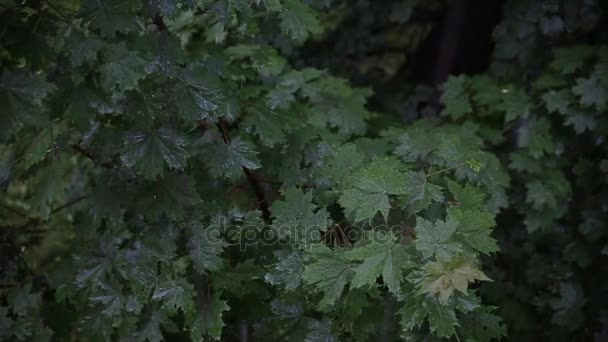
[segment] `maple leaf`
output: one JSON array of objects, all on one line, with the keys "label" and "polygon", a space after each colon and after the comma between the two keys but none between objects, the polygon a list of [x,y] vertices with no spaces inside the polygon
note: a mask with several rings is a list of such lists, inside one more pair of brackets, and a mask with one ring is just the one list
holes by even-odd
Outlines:
[{"label": "maple leaf", "polygon": [[454,254],[459,251],[461,247],[459,243],[454,241],[453,237],[457,227],[458,223],[449,217],[447,221],[436,220],[435,224],[420,217],[417,217],[415,231],[416,229],[416,236],[415,245],[417,250],[421,252],[424,258],[429,258],[435,255],[446,258]]},{"label": "maple leaf", "polygon": [[387,221],[388,217],[388,212],[391,206],[389,202],[389,195],[402,195],[407,194],[407,184],[403,174],[399,172],[400,162],[390,159],[381,159],[372,162],[369,166],[353,174],[345,184],[353,186],[343,191],[338,201],[345,209],[347,215],[353,217],[355,222],[359,222],[372,219],[379,211]]},{"label": "maple leaf", "polygon": [[558,48],[554,50],[554,59],[551,64],[551,67],[566,74],[570,74],[580,70],[583,66],[585,61],[594,55],[595,50],[592,46],[584,45],[575,45],[575,46],[564,48]]},{"label": "maple leaf", "polygon": [[163,311],[154,311],[142,320],[144,324],[141,327],[135,334],[133,337],[135,341],[142,342],[148,341],[149,342],[159,342],[164,340],[163,332],[162,331],[167,329],[167,328],[175,330],[175,325]]},{"label": "maple leaf", "polygon": [[284,132],[290,129],[290,124],[296,119],[292,117],[288,111],[274,111],[263,108],[256,108],[251,109],[243,124],[243,125],[256,133],[256,134],[266,146],[273,147],[284,142],[286,137]]},{"label": "maple leaf", "polygon": [[2,128],[0,128],[0,134],[10,128],[14,128],[17,124],[22,123],[38,126],[48,121],[48,119],[42,115],[43,111],[41,108],[42,101],[56,89],[54,85],[46,81],[43,74],[30,74],[24,70],[2,72],[0,79],[0,103],[4,109],[3,115],[0,118],[0,124],[2,124]]},{"label": "maple leaf", "polygon": [[430,330],[434,333],[441,337],[449,337],[455,334],[458,322],[454,308],[449,305],[444,305],[434,298],[428,296],[412,294],[406,297],[403,305],[397,313],[401,316],[400,325],[404,331],[411,331],[422,326],[425,320],[428,320]]},{"label": "maple leaf", "polygon": [[288,34],[291,39],[301,42],[307,39],[309,35],[317,34],[322,32],[322,27],[316,17],[316,14],[305,4],[298,0],[282,0],[282,8],[279,14],[281,18],[281,29]]},{"label": "maple leaf", "polygon": [[289,188],[284,193],[284,200],[275,201],[270,209],[275,217],[271,227],[279,233],[279,237],[290,237],[292,242],[304,241],[306,243],[312,240],[314,234],[316,234],[320,231],[324,231],[331,221],[325,208],[319,209],[312,201],[312,192],[305,193],[301,189]]},{"label": "maple leaf", "polygon": [[172,169],[184,169],[188,155],[184,148],[186,141],[175,132],[169,129],[162,128],[149,133],[140,133],[142,132],[128,134],[125,139],[125,150],[121,157],[122,162],[128,167],[133,168],[147,178],[154,178],[163,174],[165,165]]},{"label": "maple leaf", "polygon": [[483,272],[474,267],[474,259],[467,255],[459,255],[449,259],[440,258],[435,262],[429,262],[423,266],[424,275],[419,284],[421,293],[428,293],[432,295],[437,295],[440,302],[445,304],[456,290],[466,295],[468,287],[468,283],[478,280],[485,281],[491,281]]},{"label": "maple leaf", "polygon": [[604,109],[608,100],[608,91],[600,81],[599,75],[593,75],[588,78],[579,78],[576,85],[572,87],[572,92],[580,97],[580,104],[585,107],[591,107],[593,106],[600,111]]},{"label": "maple leaf", "polygon": [[495,224],[493,215],[487,211],[483,210],[464,210],[458,207],[448,209],[448,217],[459,223],[456,232],[463,244],[468,246],[482,253],[488,254],[499,250],[495,240],[490,235]]},{"label": "maple leaf", "polygon": [[504,112],[505,114],[505,122],[511,121],[517,118],[525,118],[529,116],[531,104],[530,103],[530,99],[523,89],[517,88],[503,88],[501,90],[502,96],[502,100],[500,104],[498,104],[496,108]]},{"label": "maple leaf", "polygon": [[356,144],[348,143],[334,148],[325,158],[325,162],[317,171],[320,176],[329,178],[336,182],[340,182],[359,168],[365,159],[365,155],[357,149]]},{"label": "maple leaf", "polygon": [[428,182],[428,178],[424,172],[409,172],[405,175],[407,184],[408,192],[406,196],[408,204],[415,213],[428,207],[433,201],[440,202],[444,199],[441,187]]},{"label": "maple leaf", "polygon": [[340,297],[346,284],[352,280],[354,274],[348,263],[340,251],[333,251],[324,245],[315,244],[311,246],[309,253],[313,262],[306,264],[302,278],[304,282],[315,286],[318,290],[324,294],[320,303],[320,308],[326,308],[332,306]]},{"label": "maple leaf", "polygon": [[474,209],[482,207],[485,198],[485,194],[478,188],[471,186],[463,186],[451,180],[447,180],[448,188],[458,203],[458,207],[463,210],[470,209]]},{"label": "maple leaf", "polygon": [[405,249],[405,246],[399,243],[394,235],[390,233],[385,234],[381,233],[372,235],[373,237],[369,244],[345,252],[345,257],[350,260],[362,260],[362,263],[353,268],[354,276],[351,287],[372,286],[376,284],[376,279],[381,275],[385,285],[394,293],[399,293],[400,283],[404,273],[405,267],[410,266],[410,257]]},{"label": "maple leaf", "polygon": [[524,127],[520,129],[518,138],[521,146],[527,147],[531,156],[535,158],[539,158],[544,154],[550,154],[554,148],[554,143],[551,137],[551,122],[545,118],[541,118],[536,120],[532,120]]},{"label": "maple leaf", "polygon": [[122,312],[126,305],[128,299],[120,293],[120,291],[112,286],[106,283],[100,283],[99,286],[100,290],[90,297],[89,300],[94,303],[101,304],[103,307],[102,314],[109,317],[120,316]]},{"label": "maple leaf", "polygon": [[506,335],[507,330],[505,325],[500,317],[492,312],[496,309],[493,307],[483,307],[466,314],[461,324],[462,329],[460,329],[464,334],[466,338],[477,341],[486,342],[494,341]]},{"label": "maple leaf", "polygon": [[557,112],[566,116],[569,112],[569,107],[572,103],[571,94],[567,89],[563,89],[558,91],[551,90],[541,96],[545,103],[546,107],[549,112]]},{"label": "maple leaf", "polygon": [[134,12],[141,8],[141,3],[137,0],[108,0],[103,2],[95,0],[87,0],[83,3],[81,12],[86,20],[90,21],[93,27],[99,30],[102,36],[112,38],[116,32],[129,32],[134,30],[138,27],[137,22],[137,18]]},{"label": "maple leaf", "polygon": [[156,287],[153,293],[152,298],[153,300],[157,300],[163,302],[163,307],[167,308],[169,313],[175,313],[176,309],[180,309],[184,312],[188,312],[194,305],[193,299],[195,295],[193,284],[188,283],[186,279],[181,278],[177,280],[168,280],[163,282]]},{"label": "maple leaf", "polygon": [[198,222],[193,222],[189,224],[190,226],[191,235],[188,242],[189,252],[194,266],[197,271],[201,273],[208,271],[216,271],[222,268],[222,259],[220,255],[228,244],[220,235],[219,227],[217,224],[217,218],[209,227],[205,227]]},{"label": "maple leaf", "polygon": [[591,131],[597,126],[597,122],[596,118],[589,113],[579,112],[580,113],[575,113],[568,115],[564,123],[564,125],[568,126],[572,126],[577,134],[581,134],[587,131]]},{"label": "maple leaf", "polygon": [[283,285],[287,291],[294,291],[299,287],[302,281],[302,273],[304,269],[304,263],[301,254],[295,251],[289,254],[284,251],[281,251],[276,253],[278,261],[280,260],[276,265],[265,277],[266,281],[273,285]]},{"label": "maple leaf", "polygon": [[104,42],[92,36],[87,37],[74,31],[68,38],[66,43],[70,45],[70,62],[72,66],[77,67],[82,65],[86,62],[92,62],[96,60],[98,54],[104,46]]},{"label": "maple leaf", "polygon": [[100,67],[101,83],[103,88],[110,92],[118,91],[122,92],[136,88],[140,79],[146,76],[146,61],[140,57],[138,53],[134,51],[128,50],[124,44],[120,44],[113,47],[108,51],[107,62]]},{"label": "maple leaf", "polygon": [[542,209],[545,205],[551,207],[555,207],[557,203],[556,199],[553,193],[540,181],[534,181],[527,183],[527,193],[526,202],[531,203],[535,209]]},{"label": "maple leaf", "polygon": [[417,121],[410,127],[398,138],[399,143],[395,150],[395,154],[396,154],[402,157],[407,161],[414,161],[420,158],[424,158],[432,152],[436,148],[436,144],[433,133],[434,127],[427,121]]},{"label": "maple leaf", "polygon": [[503,93],[501,88],[497,82],[493,79],[487,75],[478,75],[471,78],[471,89],[473,90],[473,94],[472,99],[478,104],[485,107],[492,108],[499,105],[503,100]]},{"label": "maple leaf", "polygon": [[468,113],[473,111],[468,93],[467,84],[467,78],[462,75],[458,76],[450,76],[443,86],[443,94],[441,95],[441,99],[445,107],[441,114],[447,116],[457,119]]},{"label": "maple leaf", "polygon": [[207,152],[206,157],[211,174],[216,177],[224,177],[231,180],[235,180],[243,176],[243,168],[254,170],[260,168],[260,163],[257,157],[257,153],[253,148],[252,144],[247,141],[243,140],[239,137],[235,137],[227,144],[221,141],[217,141],[203,149]]},{"label": "maple leaf", "polygon": [[219,340],[221,336],[223,328],[225,324],[223,320],[223,313],[231,308],[226,301],[221,299],[221,293],[217,293],[217,292],[206,298],[203,304],[202,309],[187,319],[190,323],[190,335],[193,340],[199,340],[207,336],[211,337],[212,339]]},{"label": "maple leaf", "polygon": [[200,203],[201,199],[198,193],[193,179],[186,175],[178,175],[172,174],[164,177],[153,182],[142,185],[137,194],[139,201],[136,206],[140,211],[150,218],[158,218],[162,213],[169,217],[178,219],[183,217],[185,209]]}]

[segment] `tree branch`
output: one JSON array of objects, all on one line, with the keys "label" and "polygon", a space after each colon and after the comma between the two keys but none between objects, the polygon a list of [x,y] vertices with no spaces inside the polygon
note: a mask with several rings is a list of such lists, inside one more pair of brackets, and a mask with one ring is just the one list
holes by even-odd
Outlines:
[{"label": "tree branch", "polygon": [[[249,182],[254,192],[257,199],[259,209],[262,213],[262,217],[267,224],[271,224],[271,214],[269,208],[269,204],[264,193],[264,191],[257,175],[253,170],[243,167],[243,171]],[[229,129],[227,125],[224,121],[220,121],[218,124],[219,129],[222,135],[223,140],[225,144],[229,145],[230,143]]]},{"label": "tree branch", "polygon": [[100,162],[96,157],[96,156],[89,151],[85,149],[79,144],[73,144],[72,147],[75,151],[79,153],[89,159],[94,163],[103,167],[109,169],[113,167],[112,163],[108,161],[104,162]]},{"label": "tree branch", "polygon": [[4,203],[0,202],[0,207],[1,207],[14,213],[18,214],[18,215],[26,218],[28,217],[25,213],[20,210],[16,208],[14,208]]},{"label": "tree branch", "polygon": [[53,215],[58,212],[63,210],[80,202],[88,197],[88,194],[86,194],[73,199],[56,208],[52,210],[51,211],[50,215]]},{"label": "tree branch", "polygon": [[[87,195],[83,195],[75,198],[57,207],[52,209],[49,215],[49,217],[59,212],[80,202],[88,197],[88,193]],[[34,218],[29,218],[26,222],[19,225],[9,226],[4,226],[4,228],[23,229],[28,227],[32,225],[35,225],[41,222],[47,222],[48,218],[45,220],[41,218],[37,217],[32,217]],[[29,217],[24,214],[23,217]]]}]

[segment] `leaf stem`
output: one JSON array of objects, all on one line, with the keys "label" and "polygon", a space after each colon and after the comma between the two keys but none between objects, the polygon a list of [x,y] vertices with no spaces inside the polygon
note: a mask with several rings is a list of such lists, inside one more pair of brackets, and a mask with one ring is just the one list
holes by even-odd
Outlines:
[{"label": "leaf stem", "polygon": [[431,176],[445,172],[462,166],[466,165],[466,162],[464,162],[447,168],[430,173],[427,174],[427,177],[431,177]]}]

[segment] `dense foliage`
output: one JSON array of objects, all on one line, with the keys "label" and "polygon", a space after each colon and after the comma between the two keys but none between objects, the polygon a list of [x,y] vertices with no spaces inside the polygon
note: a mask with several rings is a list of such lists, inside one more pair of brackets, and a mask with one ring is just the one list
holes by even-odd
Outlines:
[{"label": "dense foliage", "polygon": [[493,31],[494,51],[483,73],[452,75],[439,85],[441,74],[425,78],[419,52],[455,1],[149,0],[11,0],[0,2],[0,186],[0,339],[8,341],[144,341],[259,340],[263,341],[524,340],[604,340],[608,335],[607,271],[607,177],[608,45],[600,1],[505,0],[500,21]]}]

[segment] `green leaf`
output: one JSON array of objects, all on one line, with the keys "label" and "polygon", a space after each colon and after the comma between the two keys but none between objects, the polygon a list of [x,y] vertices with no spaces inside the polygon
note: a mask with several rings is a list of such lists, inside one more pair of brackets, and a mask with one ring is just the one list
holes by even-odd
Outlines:
[{"label": "green leaf", "polygon": [[214,273],[214,284],[217,288],[221,288],[227,295],[242,297],[240,296],[258,296],[266,294],[266,286],[263,281],[265,270],[261,265],[257,265],[253,259],[249,259],[239,263],[231,269],[225,269],[221,272]]},{"label": "green leaf", "polygon": [[272,285],[283,285],[287,291],[294,291],[301,286],[302,279],[302,273],[304,269],[304,263],[301,254],[295,251],[291,253],[286,253],[285,251],[276,252],[277,259],[280,260],[270,272],[265,276],[265,280]]},{"label": "green leaf", "polygon": [[468,80],[465,76],[461,75],[459,76],[450,76],[443,86],[443,92],[441,96],[441,100],[445,106],[441,114],[443,116],[449,116],[454,119],[457,119],[473,111],[468,93],[467,84]]},{"label": "green leaf", "polygon": [[273,147],[284,142],[285,140],[285,135],[284,131],[290,127],[287,120],[290,113],[282,111],[274,111],[263,108],[252,108],[249,112],[243,123],[244,127],[253,131],[266,146]]},{"label": "green leaf", "polygon": [[39,302],[41,298],[39,293],[31,293],[32,288],[31,284],[28,284],[23,287],[16,287],[11,289],[8,293],[7,300],[12,309],[12,312],[20,316],[25,316],[29,310],[37,307]]},{"label": "green leaf", "polygon": [[440,337],[449,337],[455,334],[455,328],[458,324],[457,318],[455,313],[453,309],[449,307],[439,304],[433,304],[428,305],[428,318],[430,329],[435,334]]},{"label": "green leaf", "polygon": [[138,26],[137,19],[134,12],[141,8],[141,2],[138,0],[108,0],[104,1],[90,0],[86,0],[82,6],[82,13],[85,19],[91,22],[92,27],[99,30],[102,36],[109,38],[114,37],[116,32],[130,32],[136,30]]},{"label": "green leaf", "polygon": [[[199,123],[202,120],[215,120],[218,113],[222,106],[236,105],[235,103],[225,99],[225,97],[222,93],[222,83],[216,75],[209,72],[199,65],[192,65],[183,71],[179,81],[174,86],[169,89],[170,96],[174,99],[179,114],[187,124],[192,125]],[[163,97],[162,101],[166,101]]]},{"label": "green leaf", "polygon": [[299,0],[282,0],[283,6],[279,14],[281,21],[281,30],[285,33],[292,39],[298,42],[302,42],[312,35],[318,34],[322,32],[322,27],[315,14],[310,8]]},{"label": "green leaf", "polygon": [[536,120],[532,120],[525,126],[520,129],[518,138],[520,146],[527,147],[530,155],[534,158],[539,158],[545,154],[551,154],[554,149],[554,143],[552,139],[551,128],[551,124],[549,120],[545,118],[541,118]]},{"label": "green leaf", "polygon": [[353,268],[354,276],[351,287],[374,286],[378,277],[382,276],[383,282],[388,288],[392,292],[396,294],[400,293],[400,284],[407,266],[410,266],[410,257],[403,246],[392,233],[386,233],[378,232],[378,234],[373,234],[370,242],[363,246],[355,248],[349,251],[345,252],[345,257],[350,260],[360,260],[363,262]]},{"label": "green leaf", "polygon": [[193,298],[195,297],[194,286],[185,279],[181,278],[176,280],[167,280],[158,285],[155,289],[152,296],[152,300],[156,300],[162,302],[162,306],[167,309],[169,313],[175,313],[177,309],[181,309],[184,312],[189,312],[194,306]]},{"label": "green leaf", "polygon": [[69,59],[72,66],[77,67],[82,65],[86,62],[90,63],[96,60],[99,52],[101,51],[104,46],[104,42],[92,36],[87,37],[74,31],[69,37],[67,42],[70,47],[70,54]]},{"label": "green leaf", "polygon": [[371,221],[376,215],[379,211],[386,221],[388,218],[388,213],[391,206],[389,202],[388,194],[384,192],[370,192],[357,188],[345,190],[340,197],[339,202],[344,208],[348,216],[352,217],[354,222]]},{"label": "green leaf", "polygon": [[487,108],[487,109],[491,109],[497,106],[503,102],[503,90],[500,86],[494,79],[487,75],[481,74],[471,78],[471,87],[473,91],[473,100],[478,104]]},{"label": "green leaf", "polygon": [[170,327],[173,325],[172,322],[163,311],[154,311],[148,316],[143,318],[143,324],[140,329],[135,336],[135,341],[142,342],[148,341],[149,342],[157,342],[164,341],[164,337],[162,332],[163,328]]},{"label": "green leaf", "polygon": [[395,154],[396,154],[402,157],[407,161],[415,161],[420,158],[424,158],[436,148],[436,143],[430,138],[434,136],[433,131],[436,128],[431,125],[430,122],[421,120],[416,122],[411,126],[407,128],[406,132],[399,137],[399,144],[395,150]]},{"label": "green leaf", "polygon": [[407,202],[413,212],[417,212],[426,208],[434,201],[437,202],[442,202],[444,198],[441,187],[428,182],[428,177],[422,172],[409,172],[405,175],[407,184],[408,192],[406,196]]},{"label": "green leaf", "polygon": [[260,168],[260,164],[257,157],[257,153],[249,142],[245,141],[238,137],[236,137],[227,144],[221,142],[217,142],[212,145],[212,149],[208,149],[208,154],[205,154],[211,174],[216,177],[222,177],[234,180],[243,176],[243,168],[252,170]]},{"label": "green leaf", "polygon": [[297,243],[301,241],[310,242],[320,231],[324,231],[331,222],[328,214],[325,208],[318,208],[312,201],[312,192],[305,193],[301,189],[289,188],[284,193],[284,200],[280,200],[276,201],[272,204],[271,211],[274,217],[272,228],[279,233],[280,238],[289,237],[291,243]]},{"label": "green leaf", "polygon": [[190,223],[191,235],[188,242],[189,251],[194,267],[199,273],[203,273],[207,271],[218,271],[222,266],[222,259],[220,255],[228,244],[220,235],[220,227],[217,221],[215,221],[208,227],[203,227],[200,223],[195,221]]},{"label": "green leaf", "polygon": [[215,293],[203,300],[202,310],[200,311],[190,319],[190,337],[196,341],[200,340],[208,336],[215,340],[219,340],[222,334],[222,330],[225,324],[222,318],[224,312],[230,309],[226,301],[220,298],[221,293]]},{"label": "green leaf", "polygon": [[573,113],[568,115],[564,123],[564,125],[568,126],[572,126],[577,134],[581,134],[587,131],[591,131],[595,129],[597,125],[597,121],[593,115],[585,113]]},{"label": "green leaf", "polygon": [[140,212],[151,218],[159,218],[162,213],[173,219],[179,219],[183,218],[185,210],[200,203],[201,199],[196,189],[195,181],[189,176],[185,175],[176,175],[172,174],[142,186],[137,195],[138,199],[136,206]]},{"label": "green leaf", "polygon": [[44,74],[30,74],[23,70],[16,71],[4,71],[0,77],[0,104],[3,109],[3,114],[0,118],[0,138],[14,132],[13,130],[16,125],[23,123],[31,125],[40,126],[48,122],[48,118],[43,116],[42,101],[51,93],[56,89],[54,85],[45,80]]},{"label": "green leaf", "polygon": [[455,334],[458,321],[453,307],[439,303],[436,299],[421,295],[410,295],[405,298],[405,302],[403,306],[397,313],[401,316],[400,325],[402,330],[406,331],[411,331],[422,326],[424,320],[428,318],[430,331],[441,337],[449,337]]},{"label": "green leaf", "polygon": [[357,149],[356,144],[348,143],[338,147],[332,148],[331,152],[325,157],[325,162],[317,171],[320,177],[328,178],[338,183],[344,180],[344,178],[350,175],[362,165],[365,159],[365,155]]},{"label": "green leaf", "polygon": [[[310,98],[314,105],[310,110],[310,121],[312,125],[323,128],[327,126],[337,129],[340,134],[347,136],[365,133],[366,127],[366,121],[373,116],[365,107],[366,100],[371,94],[370,90],[365,88],[351,88],[347,81],[343,79],[329,77],[325,77],[320,79],[318,83],[312,83],[310,87],[302,89],[304,96]],[[315,76],[319,75],[315,71],[311,71],[304,76]],[[311,87],[316,85],[317,89]]]},{"label": "green leaf", "polygon": [[458,183],[451,180],[447,180],[448,188],[452,194],[454,198],[458,203],[458,208],[463,210],[472,209],[482,208],[484,203],[485,195],[480,189],[475,187],[469,186],[462,186]]},{"label": "green leaf", "polygon": [[320,308],[326,308],[332,306],[340,297],[346,284],[352,280],[354,273],[340,251],[333,251],[324,245],[320,244],[316,244],[311,246],[309,253],[312,261],[306,265],[303,275],[304,282],[315,286],[318,291],[323,292],[323,296],[320,303]]},{"label": "green leaf", "polygon": [[101,312],[104,315],[110,317],[116,316],[120,316],[123,309],[126,304],[127,299],[116,289],[111,286],[107,284],[102,283],[98,286],[100,287],[99,293],[96,293],[89,298],[90,302],[96,303],[102,305],[103,309]]},{"label": "green leaf", "polygon": [[542,98],[545,103],[547,110],[552,113],[557,112],[566,116],[569,112],[569,106],[571,105],[572,101],[570,92],[566,88],[558,91],[552,90],[545,93]]},{"label": "green leaf", "polygon": [[402,167],[399,162],[392,159],[380,159],[374,161],[368,166],[350,176],[347,183],[353,186],[343,191],[338,201],[345,209],[347,215],[354,218],[354,222],[369,221],[374,218],[379,211],[387,221],[388,213],[391,206],[389,202],[389,195],[403,195],[408,193],[407,185],[404,175],[398,170]]},{"label": "green leaf", "polygon": [[496,110],[497,109],[505,113],[505,123],[516,119],[517,118],[525,118],[529,116],[531,108],[530,99],[523,89],[517,88],[505,88],[501,90],[502,96],[502,102],[496,106]]},{"label": "green leaf", "polygon": [[146,178],[153,178],[163,175],[165,165],[171,169],[181,170],[186,166],[186,162],[188,155],[185,149],[186,141],[174,131],[165,128],[161,128],[149,133],[131,133],[126,136],[125,141],[125,149],[121,157],[123,164],[141,174]]},{"label": "green leaf", "polygon": [[461,329],[459,329],[463,335],[461,338],[474,341],[487,342],[498,340],[507,335],[507,329],[500,316],[493,313],[494,308],[490,307],[484,307],[467,314],[461,322]]},{"label": "green leaf", "polygon": [[421,252],[424,258],[429,258],[434,255],[445,258],[457,253],[461,248],[460,244],[453,239],[458,223],[449,217],[447,221],[436,220],[435,224],[420,217],[417,217],[415,231],[416,229],[416,236],[415,245],[417,250]]},{"label": "green leaf", "polygon": [[584,107],[595,107],[598,111],[602,111],[606,106],[608,99],[608,90],[600,81],[599,77],[597,75],[593,75],[588,78],[579,78],[576,85],[572,87],[572,92],[576,95],[580,97],[580,104]]},{"label": "green leaf", "polygon": [[106,91],[111,92],[117,91],[122,92],[136,88],[140,79],[146,76],[146,61],[139,56],[137,52],[133,51],[127,49],[124,44],[118,44],[109,49],[105,63],[99,67],[101,85]]},{"label": "green leaf", "polygon": [[487,211],[483,210],[465,210],[458,207],[448,209],[448,217],[458,223],[457,234],[464,245],[466,245],[482,253],[489,254],[499,250],[497,243],[490,235],[495,224],[493,215]]},{"label": "green leaf", "polygon": [[551,207],[556,207],[557,201],[551,189],[546,186],[543,182],[539,181],[531,181],[526,184],[527,190],[526,202],[532,204],[533,208],[538,210],[542,209],[546,206]]},{"label": "green leaf", "polygon": [[563,72],[565,74],[571,74],[579,70],[583,67],[585,61],[592,57],[596,51],[592,46],[584,45],[576,45],[571,47],[555,49],[554,54],[555,54],[553,62],[551,63],[551,67],[556,70]]}]

